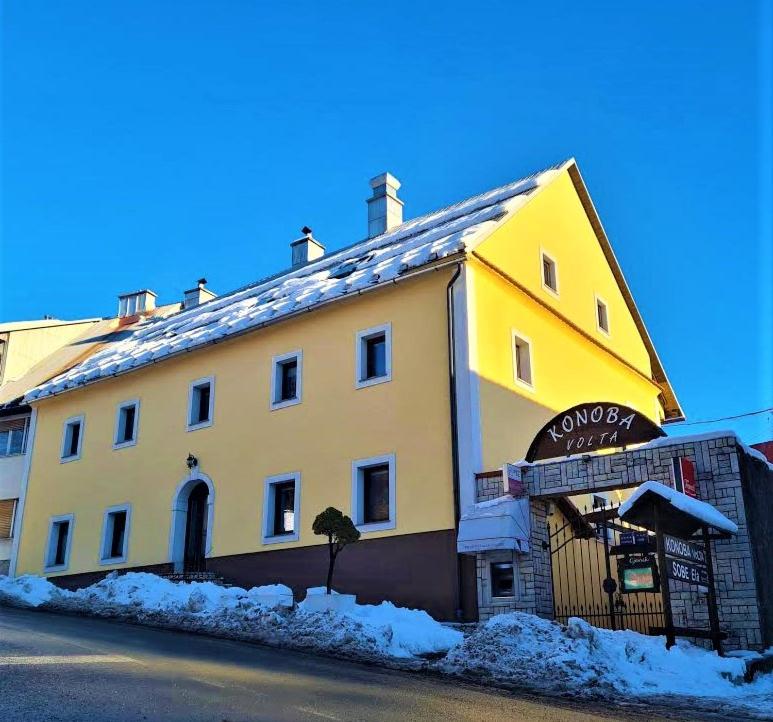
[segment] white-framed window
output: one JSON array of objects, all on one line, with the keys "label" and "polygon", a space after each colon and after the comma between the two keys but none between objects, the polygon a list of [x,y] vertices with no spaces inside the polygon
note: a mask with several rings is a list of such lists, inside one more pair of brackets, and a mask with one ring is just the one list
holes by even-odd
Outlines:
[{"label": "white-framed window", "polygon": [[301,350],[291,352],[273,357],[272,362],[271,385],[271,409],[277,409],[298,404],[302,401],[302,367],[303,355]]},{"label": "white-framed window", "polygon": [[128,545],[131,517],[131,505],[127,503],[113,506],[106,509],[104,515],[100,548],[100,564],[114,564],[126,562],[128,555]]},{"label": "white-framed window", "polygon": [[609,335],[610,331],[609,312],[608,305],[602,298],[595,294],[596,318],[597,329],[605,335]]},{"label": "white-framed window", "polygon": [[513,330],[512,335],[512,348],[514,380],[517,385],[524,387],[530,390],[534,390],[534,379],[531,346],[530,340],[518,332]]},{"label": "white-framed window", "polygon": [[392,374],[392,344],[391,323],[359,331],[356,335],[356,387],[361,388],[390,381]]},{"label": "white-framed window", "polygon": [[190,431],[211,426],[213,422],[215,383],[214,377],[210,376],[192,381],[189,390],[187,421],[187,430]]},{"label": "white-framed window", "polygon": [[49,530],[44,562],[45,571],[64,571],[68,567],[74,523],[74,514],[69,514],[51,517],[49,521]]},{"label": "white-framed window", "polygon": [[118,405],[116,416],[115,429],[113,448],[117,449],[135,445],[137,441],[140,403],[136,398],[135,400],[125,401]]},{"label": "white-framed window", "polygon": [[64,421],[60,457],[61,463],[73,461],[80,459],[82,447],[85,423],[85,419],[83,415],[68,418],[65,422]]},{"label": "white-framed window", "polygon": [[28,429],[29,427],[29,416],[0,420],[0,457],[20,455],[25,453]]},{"label": "white-framed window", "polygon": [[363,532],[393,529],[396,525],[396,461],[394,453],[357,460],[352,463],[352,514],[353,520],[358,529]]},{"label": "white-framed window", "polygon": [[559,292],[558,277],[557,263],[554,257],[544,250],[541,250],[540,259],[541,257],[541,273],[542,285],[544,289],[557,296]]},{"label": "white-framed window", "polygon": [[483,572],[486,603],[494,605],[509,605],[520,596],[520,583],[516,556],[511,552],[507,551],[489,552],[484,558],[484,567]]},{"label": "white-framed window", "polygon": [[301,482],[300,472],[283,474],[270,476],[265,479],[264,486],[263,516],[262,527],[262,543],[267,544],[291,541],[298,541],[299,535]]}]

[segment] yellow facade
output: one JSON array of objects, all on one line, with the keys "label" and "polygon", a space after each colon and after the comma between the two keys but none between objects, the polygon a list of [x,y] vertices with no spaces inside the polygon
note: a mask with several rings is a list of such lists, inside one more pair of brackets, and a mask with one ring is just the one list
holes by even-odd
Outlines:
[{"label": "yellow facade", "polygon": [[[16,573],[41,573],[50,516],[75,513],[68,574],[111,568],[99,565],[99,547],[104,509],[129,501],[133,506],[126,567],[167,562],[172,499],[179,483],[187,476],[186,457],[192,452],[216,487],[211,557],[321,543],[310,531],[315,515],[331,504],[350,514],[352,460],[394,452],[397,460],[396,529],[363,534],[368,538],[450,528],[454,527],[447,365],[446,286],[453,270],[443,269],[224,343],[39,403],[37,430]],[[265,477],[296,471],[301,473],[300,541],[262,546],[260,529]],[[392,381],[367,388],[355,389],[355,333],[386,322],[392,323]],[[303,403],[270,411],[270,368],[273,355],[303,349]],[[210,427],[187,432],[186,419],[189,382],[205,376],[215,376],[214,424]],[[112,450],[117,404],[135,398],[141,400],[137,446]],[[86,417],[81,459],[66,464],[59,461],[63,422],[69,417],[82,414]]]}]

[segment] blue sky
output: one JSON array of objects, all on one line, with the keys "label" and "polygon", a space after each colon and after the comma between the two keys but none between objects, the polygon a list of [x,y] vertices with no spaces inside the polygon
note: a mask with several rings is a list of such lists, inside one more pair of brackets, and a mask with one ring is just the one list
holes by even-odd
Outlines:
[{"label": "blue sky", "polygon": [[[306,223],[330,250],[349,244],[365,234],[367,179],[387,168],[401,179],[408,218],[575,155],[662,359],[691,420],[709,419],[773,406],[771,287],[771,144],[770,3],[453,3],[293,3],[165,1],[35,3],[11,0],[3,4],[0,320],[114,314],[117,293],[149,286],[170,303],[204,274],[215,291],[226,291],[287,266],[290,243]],[[752,442],[773,437],[773,418],[769,414],[714,425],[682,427],[683,434],[732,427]]]}]

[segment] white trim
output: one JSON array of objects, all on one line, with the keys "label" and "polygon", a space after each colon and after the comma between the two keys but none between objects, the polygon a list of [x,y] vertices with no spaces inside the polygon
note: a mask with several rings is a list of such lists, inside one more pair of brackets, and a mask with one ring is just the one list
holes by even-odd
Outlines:
[{"label": "white trim", "polygon": [[[531,392],[535,392],[535,376],[534,363],[533,344],[530,338],[526,336],[516,329],[511,329],[511,349],[513,372],[513,378],[515,385],[525,389]],[[529,372],[530,380],[526,381],[518,376],[516,357],[516,341],[518,340],[527,345],[528,349]]]},{"label": "white trim", "polygon": [[[605,299],[596,293],[594,293],[594,314],[596,322],[596,329],[608,339],[611,335],[611,325],[609,305]],[[607,330],[600,326],[599,319],[598,306],[600,303],[604,306],[606,314]]]},{"label": "white trim", "polygon": [[[396,528],[396,457],[394,453],[355,460],[352,464],[352,487],[351,506],[352,518],[357,529],[363,533],[393,529]],[[388,463],[389,471],[389,520],[382,522],[362,523],[363,514],[363,500],[361,478],[361,473],[364,468]]]},{"label": "white trim", "polygon": [[[44,552],[43,567],[45,572],[56,572],[65,571],[68,569],[74,529],[74,514],[70,513],[50,517],[49,521],[48,534]],[[53,538],[52,537],[54,527],[58,522],[69,521],[68,533],[65,548],[64,563],[60,565],[49,564],[51,556]]]},{"label": "white trim", "polygon": [[[272,359],[271,373],[270,378],[271,382],[270,391],[270,409],[275,410],[300,404],[302,400],[303,356],[302,348],[295,351],[275,356]],[[278,400],[281,393],[281,376],[280,369],[282,364],[287,361],[295,359],[297,364],[296,375],[296,394],[295,398],[284,400]]]},{"label": "white trim", "polygon": [[[83,443],[85,432],[85,415],[82,414],[70,417],[63,422],[62,435],[60,449],[60,463],[66,463],[79,460],[81,457]],[[66,456],[64,455],[67,438],[67,434],[68,428],[76,422],[80,424],[77,453],[74,455]]]},{"label": "white trim", "polygon": [[9,576],[13,578],[16,574],[19,545],[24,517],[24,513],[34,445],[38,408],[32,408],[28,430],[27,442],[21,480],[21,487],[19,499],[17,503],[14,519],[15,529],[12,529],[12,541],[11,556],[9,566]]},{"label": "white trim", "polygon": [[[140,403],[139,399],[133,399],[122,402],[117,406],[113,442],[113,449],[116,450],[136,445],[137,441],[139,417],[140,411]],[[121,425],[121,417],[123,409],[135,407],[135,412],[132,433],[132,440],[121,442],[117,442],[118,437]]]},{"label": "white trim", "polygon": [[[558,270],[558,264],[555,256],[540,246],[540,254],[539,258],[540,266],[539,270],[542,288],[557,299],[560,295],[560,284]],[[544,264],[543,262],[546,257],[553,265],[553,269],[555,277],[555,289],[551,288],[545,281],[544,270]]]},{"label": "white trim", "polygon": [[[299,540],[300,520],[301,476],[300,472],[290,472],[285,474],[272,475],[265,478],[264,483],[263,506],[261,528],[261,544],[274,544]],[[294,532],[287,534],[277,535],[273,533],[274,521],[274,505],[272,501],[271,487],[281,483],[290,481],[294,482]]]},{"label": "white trim", "polygon": [[[190,382],[189,387],[188,402],[186,412],[186,431],[192,431],[213,426],[214,416],[215,382],[215,376],[209,376],[200,378]],[[210,385],[210,393],[208,415],[209,419],[191,425],[191,419],[194,388],[208,384]]]},{"label": "white trim", "polygon": [[[392,330],[390,322],[381,325],[358,331],[356,335],[355,364],[355,387],[359,389],[391,381],[392,377]],[[385,375],[371,378],[364,378],[364,365],[366,361],[363,351],[366,341],[383,333],[385,337],[385,359],[386,371]]]},{"label": "white trim", "polygon": [[180,481],[173,496],[171,508],[171,520],[169,538],[168,561],[173,564],[175,572],[182,571],[184,559],[185,536],[187,517],[187,503],[191,491],[199,482],[203,482],[208,486],[207,511],[207,525],[205,543],[205,557],[210,557],[213,546],[213,535],[215,488],[211,478],[194,467],[185,478]]},{"label": "white trim", "polygon": [[[98,563],[101,565],[121,564],[126,562],[128,558],[128,551],[132,512],[132,507],[130,503],[125,503],[109,507],[104,511],[101,538],[100,542]],[[110,515],[121,511],[126,512],[126,522],[124,532],[123,547],[122,554],[118,557],[110,557],[104,556],[108,547],[108,539],[107,539],[109,519]]]}]

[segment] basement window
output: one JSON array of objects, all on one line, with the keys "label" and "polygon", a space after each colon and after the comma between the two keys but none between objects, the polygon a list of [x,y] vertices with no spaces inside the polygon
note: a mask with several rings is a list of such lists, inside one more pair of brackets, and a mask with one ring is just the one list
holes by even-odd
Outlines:
[{"label": "basement window", "polygon": [[65,571],[68,565],[74,516],[70,514],[53,517],[50,520],[48,540],[46,550],[45,567],[46,571]]},{"label": "basement window", "polygon": [[272,476],[267,478],[265,482],[263,517],[263,543],[265,544],[299,540],[300,488],[300,473],[295,473]]},{"label": "basement window", "polygon": [[276,409],[301,403],[302,379],[302,354],[300,350],[272,358],[272,367],[271,408]]},{"label": "basement window", "polygon": [[516,384],[520,385],[532,390],[534,386],[533,379],[531,352],[531,345],[530,341],[518,333],[513,331],[512,338],[514,378]]},{"label": "basement window", "polygon": [[554,258],[544,251],[541,252],[541,262],[542,284],[545,289],[556,295],[558,294],[557,264]]},{"label": "basement window", "polygon": [[78,460],[81,455],[83,437],[84,419],[83,415],[67,419],[64,424],[60,457],[61,462],[68,462]]},{"label": "basement window", "polygon": [[106,510],[103,523],[100,563],[107,563],[112,564],[125,562],[127,558],[129,524],[131,508],[128,504],[112,507]]},{"label": "basement window", "polygon": [[356,387],[360,388],[386,382],[391,380],[391,323],[358,332],[356,344],[356,368],[357,372]]},{"label": "basement window", "polygon": [[610,328],[609,325],[609,321],[608,306],[602,299],[597,296],[596,299],[596,312],[597,326],[598,330],[607,335],[609,335]]},{"label": "basement window", "polygon": [[114,444],[114,448],[121,448],[135,445],[137,438],[137,432],[139,416],[139,400],[132,400],[120,404],[117,411]]},{"label": "basement window", "polygon": [[187,430],[189,431],[207,427],[212,425],[213,421],[214,399],[214,377],[207,377],[195,381],[191,383],[189,391],[189,400],[188,421]]},{"label": "basement window", "polygon": [[395,528],[396,523],[395,508],[396,499],[395,488],[395,455],[386,455],[353,462],[353,475],[352,506],[354,523],[362,531],[373,531]]}]

